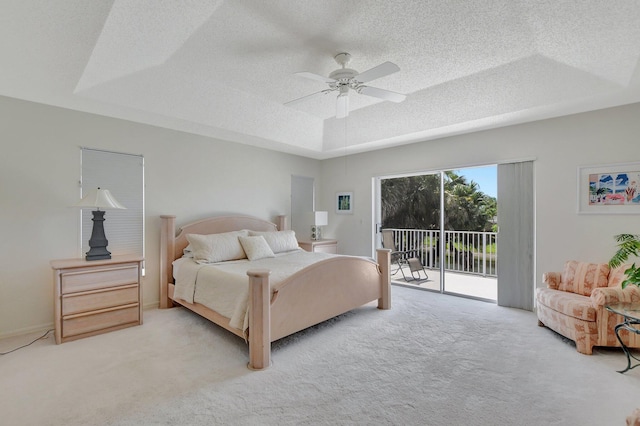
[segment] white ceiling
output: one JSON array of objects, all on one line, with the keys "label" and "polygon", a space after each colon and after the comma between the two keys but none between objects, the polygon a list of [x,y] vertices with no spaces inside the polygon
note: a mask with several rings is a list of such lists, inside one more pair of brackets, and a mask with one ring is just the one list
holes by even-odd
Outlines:
[{"label": "white ceiling", "polygon": [[[136,121],[320,159],[440,137],[640,101],[640,1],[634,0],[440,0],[393,1],[337,0],[226,0],[0,0],[0,95]],[[307,71],[326,76],[339,67],[332,57],[343,51],[353,55],[349,67],[362,72],[388,60],[400,66],[400,71],[367,84],[408,95],[403,103],[386,102],[351,92],[349,117],[335,119],[335,93],[292,106],[283,103],[326,88],[323,83],[295,76],[294,72]]]}]

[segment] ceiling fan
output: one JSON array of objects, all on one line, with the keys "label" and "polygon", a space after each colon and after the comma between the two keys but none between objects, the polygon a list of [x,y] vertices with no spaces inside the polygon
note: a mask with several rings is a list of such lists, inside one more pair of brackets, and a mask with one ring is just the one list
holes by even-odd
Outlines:
[{"label": "ceiling fan", "polygon": [[335,61],[343,67],[330,73],[328,78],[311,72],[297,72],[296,75],[314,80],[321,81],[328,84],[329,88],[285,103],[285,105],[293,105],[320,95],[326,95],[332,92],[338,92],[337,101],[337,109],[336,118],[343,118],[349,115],[349,98],[348,96],[350,89],[355,91],[359,94],[370,96],[398,103],[403,101],[406,97],[406,95],[374,87],[364,85],[364,83],[392,74],[400,70],[398,66],[390,62],[385,62],[359,74],[355,69],[346,68],[351,59],[350,53],[340,53],[334,57]]}]

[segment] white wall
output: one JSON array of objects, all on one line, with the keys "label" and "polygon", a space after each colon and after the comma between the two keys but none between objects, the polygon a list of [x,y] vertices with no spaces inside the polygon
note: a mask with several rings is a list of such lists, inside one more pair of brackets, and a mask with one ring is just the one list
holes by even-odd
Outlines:
[{"label": "white wall", "polygon": [[176,214],[178,225],[213,214],[242,213],[272,220],[279,214],[289,214],[291,175],[303,175],[318,178],[320,167],[319,161],[140,124],[0,97],[0,217],[2,221],[2,238],[0,242],[0,337],[47,328],[53,324],[53,296],[52,273],[48,263],[53,258],[80,257],[78,212],[70,206],[78,202],[80,169],[80,146],[144,155],[146,188],[146,256],[147,274],[143,281],[145,307],[158,303],[159,261],[159,214]]},{"label": "white wall", "polygon": [[[407,172],[453,169],[465,166],[488,164],[526,158],[535,159],[534,166],[535,180],[537,261],[536,280],[538,285],[543,271],[560,271],[565,260],[575,259],[605,263],[615,251],[614,235],[620,233],[640,233],[640,217],[636,215],[577,215],[577,167],[583,165],[640,162],[640,103],[627,106],[479,132],[323,161],[321,178],[323,189],[318,198],[321,206],[331,212],[325,235],[339,238],[339,251],[345,254],[370,255],[372,251],[371,233],[372,225],[371,206],[372,202],[371,185],[372,177]],[[354,191],[354,215],[335,215],[334,199],[336,191]]]},{"label": "white wall", "polygon": [[[374,176],[408,172],[446,169],[525,158],[535,158],[537,263],[536,278],[548,270],[559,270],[567,258],[605,262],[615,250],[613,235],[623,232],[640,233],[640,216],[576,215],[577,166],[639,161],[640,104],[458,136],[340,158],[318,161],[140,124],[0,97],[0,213],[3,237],[0,241],[0,337],[51,327],[53,318],[53,293],[49,259],[79,256],[78,213],[70,207],[78,200],[79,146],[145,155],[147,275],[144,280],[144,304],[150,307],[158,302],[159,214],[175,214],[181,224],[215,213],[243,213],[271,219],[290,210],[290,179],[292,174],[315,177],[317,190],[317,209],[330,211],[329,225],[325,229],[325,237],[338,237],[340,253],[370,255],[372,250],[371,180]],[[354,191],[354,215],[335,215],[334,195],[338,191]]]}]

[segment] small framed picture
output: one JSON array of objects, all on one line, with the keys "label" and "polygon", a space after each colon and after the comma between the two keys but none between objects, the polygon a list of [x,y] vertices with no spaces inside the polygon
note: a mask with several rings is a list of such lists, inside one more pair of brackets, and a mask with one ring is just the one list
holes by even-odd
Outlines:
[{"label": "small framed picture", "polygon": [[337,192],[336,195],[336,214],[353,214],[353,192]]},{"label": "small framed picture", "polygon": [[578,214],[640,214],[640,163],[626,163],[622,164],[587,166],[578,168]]}]

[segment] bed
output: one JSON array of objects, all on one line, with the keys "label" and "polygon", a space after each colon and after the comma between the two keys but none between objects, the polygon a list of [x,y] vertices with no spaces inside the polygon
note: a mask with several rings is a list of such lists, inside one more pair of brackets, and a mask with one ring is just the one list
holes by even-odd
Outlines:
[{"label": "bed", "polygon": [[227,234],[235,231],[250,230],[255,234],[270,235],[287,229],[287,218],[279,215],[275,223],[248,216],[221,216],[204,219],[176,228],[176,216],[162,215],[161,219],[160,308],[170,308],[176,305],[181,305],[248,341],[249,357],[248,367],[253,370],[261,370],[271,366],[271,342],[299,331],[376,300],[379,309],[391,309],[391,293],[389,268],[390,249],[377,249],[377,261],[363,257],[334,255],[327,257],[301,269],[274,285],[270,283],[271,270],[264,268],[251,268],[246,272],[248,283],[246,328],[232,324],[232,317],[224,315],[196,301],[192,302],[176,297],[176,286],[174,282],[174,261],[182,258],[193,234],[203,236],[217,234]]}]

